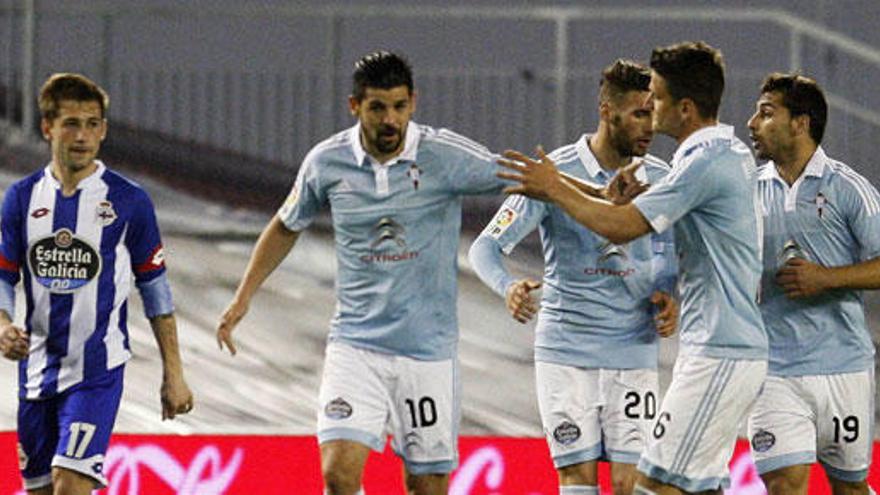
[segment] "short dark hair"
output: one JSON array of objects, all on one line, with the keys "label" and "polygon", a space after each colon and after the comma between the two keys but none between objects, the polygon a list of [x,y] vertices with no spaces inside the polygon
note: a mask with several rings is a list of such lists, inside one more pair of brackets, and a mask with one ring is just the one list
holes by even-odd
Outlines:
[{"label": "short dark hair", "polygon": [[602,73],[602,77],[600,81],[600,87],[599,98],[600,102],[610,99],[618,97],[630,91],[648,91],[651,77],[650,70],[646,67],[631,60],[617,59],[614,63],[604,69]]},{"label": "short dark hair", "polygon": [[39,95],[38,104],[42,118],[52,122],[58,115],[61,100],[70,100],[80,102],[95,101],[100,105],[101,117],[105,119],[109,104],[109,97],[105,91],[93,81],[84,75],[75,73],[55,73],[48,78],[41,88]]},{"label": "short dark hair", "polygon": [[651,56],[650,65],[653,70],[665,79],[670,95],[677,101],[687,97],[695,103],[701,117],[708,119],[717,118],[724,86],[724,64],[721,52],[702,41],[696,42],[684,42],[654,49]]},{"label": "short dark hair", "polygon": [[809,135],[817,145],[821,143],[827,121],[828,108],[824,92],[814,79],[794,73],[775,73],[769,74],[762,84],[761,89],[762,93],[778,92],[782,97],[782,103],[789,111],[792,117],[807,115],[810,119]]},{"label": "short dark hair", "polygon": [[356,62],[353,77],[353,85],[352,96],[359,101],[363,99],[367,88],[389,89],[406,85],[411,95],[413,91],[413,79],[411,66],[403,56],[385,51],[377,51],[366,55]]}]

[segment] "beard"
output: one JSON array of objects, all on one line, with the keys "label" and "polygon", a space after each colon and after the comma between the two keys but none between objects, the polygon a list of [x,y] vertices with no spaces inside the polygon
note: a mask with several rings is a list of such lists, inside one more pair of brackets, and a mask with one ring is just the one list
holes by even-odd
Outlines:
[{"label": "beard", "polygon": [[389,126],[381,127],[377,130],[376,137],[373,141],[375,149],[384,154],[392,153],[398,149],[402,142],[402,131]]}]

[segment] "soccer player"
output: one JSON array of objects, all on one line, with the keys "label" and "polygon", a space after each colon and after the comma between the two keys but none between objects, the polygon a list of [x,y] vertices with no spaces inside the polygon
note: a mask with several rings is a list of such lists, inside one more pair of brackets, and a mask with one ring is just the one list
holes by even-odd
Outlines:
[{"label": "soccer player", "polygon": [[509,152],[503,164],[515,171],[501,175],[521,183],[507,191],[552,201],[593,231],[615,243],[625,243],[651,232],[663,232],[674,225],[676,246],[680,256],[679,284],[683,296],[680,350],[671,382],[638,467],[641,473],[634,493],[659,494],[717,490],[729,484],[727,466],[735,444],[738,422],[744,420],[759,391],[767,370],[767,338],[756,302],[760,275],[761,220],[757,195],[757,170],[749,149],[734,136],[733,127],[718,124],[717,115],[724,84],[724,68],[720,52],[702,42],[687,42],[654,49],[651,58],[654,131],[671,135],[678,143],[669,175],[627,204],[616,205],[585,195],[561,177],[545,153],[537,161],[517,152]]},{"label": "soccer player", "polygon": [[[63,73],[51,76],[40,90],[41,131],[51,148],[51,163],[11,186],[5,193],[2,209],[0,256],[0,352],[7,358],[19,361],[18,431],[21,472],[28,494],[86,495],[108,483],[101,469],[122,394],[124,364],[131,356],[126,322],[128,297],[132,279],[139,290],[163,360],[161,396],[163,419],[190,412],[194,399],[183,377],[171,294],[166,276],[163,252],[152,202],[141,188],[95,159],[108,129],[106,116],[109,100],[104,90],[82,75]],[[23,329],[12,323],[14,316],[14,285],[23,278],[27,312]]]},{"label": "soccer player", "polygon": [[827,120],[827,104],[822,90],[814,80],[800,75],[773,73],[764,80],[754,114],[747,122],[758,158],[771,160],[759,168],[758,186],[764,218],[763,265],[761,309],[770,342],[768,378],[749,419],[749,435],[756,464],[770,494],[806,494],[811,463],[819,459],[836,494],[871,494],[865,479],[871,458],[874,418],[874,346],[866,324],[861,289],[880,289],[880,195],[870,183],[850,167],[827,156],[820,145]]},{"label": "soccer player", "polygon": [[[677,306],[670,292],[675,283],[677,269],[670,232],[643,237],[624,245],[615,245],[577,223],[557,206],[516,195],[508,198],[495,217],[470,248],[470,260],[480,278],[505,300],[511,315],[520,322],[528,321],[536,310],[530,293],[543,284],[528,278],[516,280],[503,266],[501,254],[507,254],[536,227],[540,230],[545,261],[544,288],[536,332],[535,355],[537,393],[542,422],[559,480],[561,495],[598,495],[597,460],[610,460],[613,491],[622,495],[632,493],[637,463],[656,414],[658,402],[657,335],[670,336],[677,326]],[[594,184],[596,189],[605,188],[623,167],[636,167],[639,182],[655,183],[669,172],[668,165],[651,156],[644,157],[653,137],[649,94],[650,70],[633,62],[618,60],[603,71],[599,95],[599,125],[595,134],[582,136],[577,142],[562,147],[549,155],[563,173]]]},{"label": "soccer player", "polygon": [[457,357],[456,271],[462,195],[500,192],[505,183],[497,177],[497,157],[481,145],[445,129],[436,129],[410,121],[417,104],[410,65],[400,55],[375,51],[356,62],[349,108],[358,123],[315,146],[305,157],[289,197],[260,236],[238,290],[219,322],[217,339],[235,355],[232,331],[247,311],[252,295],[292,248],[302,230],[309,225],[323,206],[331,206],[338,265],[337,285],[337,312],[332,321],[319,397],[318,432],[326,491],[333,495],[361,493],[361,477],[370,448],[381,452],[390,431],[394,450],[404,460],[407,491],[419,494],[446,494],[450,473],[457,464],[457,437],[460,399]]}]

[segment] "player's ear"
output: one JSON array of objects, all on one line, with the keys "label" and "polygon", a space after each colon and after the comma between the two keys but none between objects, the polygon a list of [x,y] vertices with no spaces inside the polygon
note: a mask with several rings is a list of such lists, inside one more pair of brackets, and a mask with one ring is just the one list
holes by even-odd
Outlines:
[{"label": "player's ear", "polygon": [[611,103],[607,100],[603,100],[599,106],[599,115],[600,121],[610,122],[612,118],[612,114]]},{"label": "player's ear", "polygon": [[357,117],[358,112],[360,105],[360,100],[353,95],[349,95],[349,108],[351,115]]},{"label": "player's ear", "polygon": [[51,141],[51,135],[50,131],[52,123],[48,119],[42,118],[40,123],[41,133],[43,137],[46,141]]},{"label": "player's ear", "polygon": [[810,125],[810,118],[808,114],[804,114],[791,118],[791,124],[794,134],[798,136],[803,135],[809,135]]}]

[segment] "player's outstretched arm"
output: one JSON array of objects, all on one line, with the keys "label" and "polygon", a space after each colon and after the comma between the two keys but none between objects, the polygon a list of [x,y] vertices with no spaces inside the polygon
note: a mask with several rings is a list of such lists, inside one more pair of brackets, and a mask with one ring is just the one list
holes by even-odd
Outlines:
[{"label": "player's outstretched arm", "polygon": [[871,290],[880,289],[880,257],[851,265],[836,267],[825,267],[802,258],[792,258],[777,272],[776,281],[782,288],[787,297],[794,299],[816,296],[826,291],[836,289],[863,290]]},{"label": "player's outstretched arm", "polygon": [[162,408],[162,419],[173,419],[176,415],[189,413],[192,409],[194,404],[193,395],[184,379],[182,363],[179,350],[176,319],[172,313],[150,317],[150,322],[160,353],[163,365],[163,378],[160,393]]},{"label": "player's outstretched arm", "polygon": [[232,333],[235,327],[247,313],[251,298],[269,275],[273,272],[294,246],[300,233],[289,230],[277,215],[271,220],[258,239],[243,277],[232,300],[221,316],[217,329],[217,338],[218,346],[222,349],[225,345],[233,356],[238,352],[232,339]]},{"label": "player's outstretched arm", "polygon": [[518,183],[505,189],[506,194],[520,194],[558,205],[579,223],[616,244],[623,244],[652,231],[651,227],[636,207],[632,204],[616,205],[604,200],[590,197],[562,179],[553,161],[549,159],[542,149],[538,148],[538,161],[516,151],[504,152],[505,160],[498,160],[500,164],[513,172],[499,173],[499,177],[514,181]]}]

